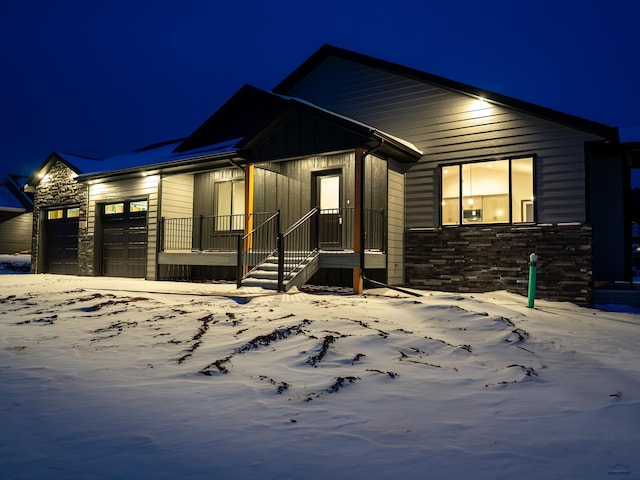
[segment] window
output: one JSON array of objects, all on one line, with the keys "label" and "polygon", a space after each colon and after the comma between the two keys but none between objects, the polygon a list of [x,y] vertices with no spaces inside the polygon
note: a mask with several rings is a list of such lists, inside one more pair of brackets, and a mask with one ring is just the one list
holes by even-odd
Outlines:
[{"label": "window", "polygon": [[74,208],[68,208],[67,211],[67,218],[78,218],[80,215],[80,209],[76,207]]},{"label": "window", "polygon": [[451,225],[489,223],[521,223],[534,222],[533,157],[461,164],[444,166],[441,169],[442,184],[441,219],[443,225]]},{"label": "window", "polygon": [[131,201],[130,204],[129,211],[132,212],[140,212],[147,211],[148,209],[148,204],[147,200],[141,200],[137,201]]},{"label": "window", "polygon": [[64,210],[60,209],[56,209],[58,210],[51,210],[47,211],[47,219],[49,220],[53,220],[60,219],[64,218]]},{"label": "window", "polygon": [[216,230],[244,230],[244,224],[245,201],[244,186],[244,180],[236,181],[221,182],[216,184],[215,207],[215,226]]},{"label": "window", "polygon": [[105,205],[104,210],[106,215],[111,215],[124,213],[124,203],[120,202],[122,203],[107,204]]}]

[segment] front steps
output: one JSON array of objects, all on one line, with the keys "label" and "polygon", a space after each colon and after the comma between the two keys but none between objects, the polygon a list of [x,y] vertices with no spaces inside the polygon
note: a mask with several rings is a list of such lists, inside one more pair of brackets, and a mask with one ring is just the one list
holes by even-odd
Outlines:
[{"label": "front steps", "polygon": [[[278,291],[278,256],[270,256],[261,264],[248,274],[246,278],[242,280],[242,286],[260,287],[266,289]],[[305,260],[285,279],[283,288],[285,292],[289,290],[294,286],[299,287],[308,281],[318,269],[318,252],[314,252]]]}]

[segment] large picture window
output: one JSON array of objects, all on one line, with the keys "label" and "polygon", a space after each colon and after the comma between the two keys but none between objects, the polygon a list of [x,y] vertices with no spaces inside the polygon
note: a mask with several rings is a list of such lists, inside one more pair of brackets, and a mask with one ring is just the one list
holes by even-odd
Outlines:
[{"label": "large picture window", "polygon": [[523,223],[534,222],[534,157],[521,158],[441,166],[441,193],[441,225],[453,225],[487,223]]}]

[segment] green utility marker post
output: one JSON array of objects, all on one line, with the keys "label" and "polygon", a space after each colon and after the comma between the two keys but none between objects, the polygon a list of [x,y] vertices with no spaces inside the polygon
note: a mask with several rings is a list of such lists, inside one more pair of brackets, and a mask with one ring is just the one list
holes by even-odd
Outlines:
[{"label": "green utility marker post", "polygon": [[536,275],[538,256],[535,252],[530,255],[529,273],[528,296],[528,308],[533,308],[534,306],[536,285]]}]

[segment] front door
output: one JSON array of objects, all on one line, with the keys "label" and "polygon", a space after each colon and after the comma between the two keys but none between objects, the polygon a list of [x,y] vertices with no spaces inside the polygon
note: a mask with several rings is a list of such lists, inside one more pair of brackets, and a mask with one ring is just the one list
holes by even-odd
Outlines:
[{"label": "front door", "polygon": [[319,242],[319,248],[326,250],[334,250],[343,248],[342,243],[343,213],[341,207],[341,175],[337,173],[316,176],[316,203],[319,207],[320,211],[318,228]]}]

